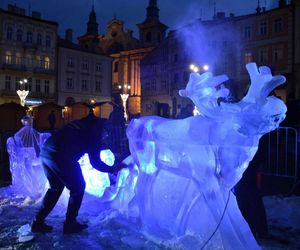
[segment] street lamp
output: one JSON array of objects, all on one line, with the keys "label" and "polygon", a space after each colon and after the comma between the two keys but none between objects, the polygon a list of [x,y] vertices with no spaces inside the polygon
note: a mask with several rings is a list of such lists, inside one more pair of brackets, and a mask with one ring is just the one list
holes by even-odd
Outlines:
[{"label": "street lamp", "polygon": [[25,90],[23,87],[23,85],[27,83],[28,82],[26,78],[23,78],[25,79],[19,81],[20,85],[20,89],[19,89],[16,91],[20,99],[20,105],[25,106],[25,101],[28,94],[29,94],[29,90]]},{"label": "street lamp", "polygon": [[123,90],[122,92],[124,93],[120,93],[120,95],[121,97],[124,110],[124,117],[127,122],[128,118],[127,111],[127,106],[126,104],[129,96],[128,91],[129,89],[130,91],[131,87],[129,84],[123,84],[123,86],[121,85],[118,86],[118,88]]}]

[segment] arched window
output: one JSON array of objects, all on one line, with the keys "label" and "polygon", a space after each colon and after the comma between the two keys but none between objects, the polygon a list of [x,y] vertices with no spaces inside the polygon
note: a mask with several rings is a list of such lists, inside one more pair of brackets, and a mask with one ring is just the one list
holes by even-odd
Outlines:
[{"label": "arched window", "polygon": [[27,41],[26,39],[27,43],[31,43],[29,44],[33,43],[33,35],[32,31],[28,31],[27,34]]},{"label": "arched window", "polygon": [[50,69],[50,59],[47,57],[45,57],[45,61],[44,68],[46,69]]},{"label": "arched window", "polygon": [[151,32],[147,32],[146,37],[146,42],[151,42],[152,38],[152,36]]},{"label": "arched window", "polygon": [[12,40],[12,36],[13,32],[12,27],[7,27],[7,31],[6,36],[7,40]]},{"label": "arched window", "polygon": [[22,29],[18,29],[17,32],[17,41],[22,41],[23,37],[23,33]]}]

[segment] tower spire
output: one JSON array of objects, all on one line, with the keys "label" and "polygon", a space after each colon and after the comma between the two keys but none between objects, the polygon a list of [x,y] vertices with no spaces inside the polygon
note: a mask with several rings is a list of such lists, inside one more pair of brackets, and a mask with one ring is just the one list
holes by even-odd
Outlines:
[{"label": "tower spire", "polygon": [[87,23],[87,33],[85,34],[90,35],[98,35],[98,24],[96,18],[96,14],[94,8],[94,0],[93,2],[92,9],[89,15],[89,19]]},{"label": "tower spire", "polygon": [[260,1],[261,0],[258,0],[258,5],[256,9],[256,13],[260,13],[261,12]]},{"label": "tower spire", "polygon": [[146,21],[159,20],[159,10],[157,6],[157,0],[149,0],[149,4],[147,8],[147,14]]}]

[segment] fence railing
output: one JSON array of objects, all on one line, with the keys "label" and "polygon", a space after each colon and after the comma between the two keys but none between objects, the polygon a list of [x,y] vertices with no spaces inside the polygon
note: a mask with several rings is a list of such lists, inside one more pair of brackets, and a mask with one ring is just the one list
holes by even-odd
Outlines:
[{"label": "fence railing", "polygon": [[291,193],[299,186],[300,182],[299,167],[298,163],[299,155],[299,143],[298,132],[295,128],[289,127],[280,127],[272,132],[266,135],[262,140],[263,153],[266,158],[265,163],[261,170],[262,174],[271,178],[279,178],[292,181],[292,186],[289,193]]}]

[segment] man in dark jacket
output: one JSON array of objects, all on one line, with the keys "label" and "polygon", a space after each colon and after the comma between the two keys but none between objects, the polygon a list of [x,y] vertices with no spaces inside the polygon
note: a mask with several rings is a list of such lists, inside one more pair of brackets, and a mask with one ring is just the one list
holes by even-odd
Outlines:
[{"label": "man in dark jacket", "polygon": [[87,225],[78,223],[76,219],[83,198],[85,187],[85,181],[78,161],[84,153],[88,153],[91,165],[96,169],[102,172],[112,173],[116,173],[119,169],[107,165],[100,160],[99,153],[103,146],[102,140],[104,124],[103,120],[98,118],[91,112],[88,116],[80,120],[73,121],[59,130],[46,141],[40,153],[40,158],[44,168],[45,174],[48,180],[50,187],[45,195],[41,206],[35,217],[31,227],[31,232],[48,232],[52,231],[52,227],[48,225],[44,222],[45,219],[55,206],[65,186],[70,190],[70,196],[63,231],[65,234],[72,233],[77,233],[88,227]]}]

